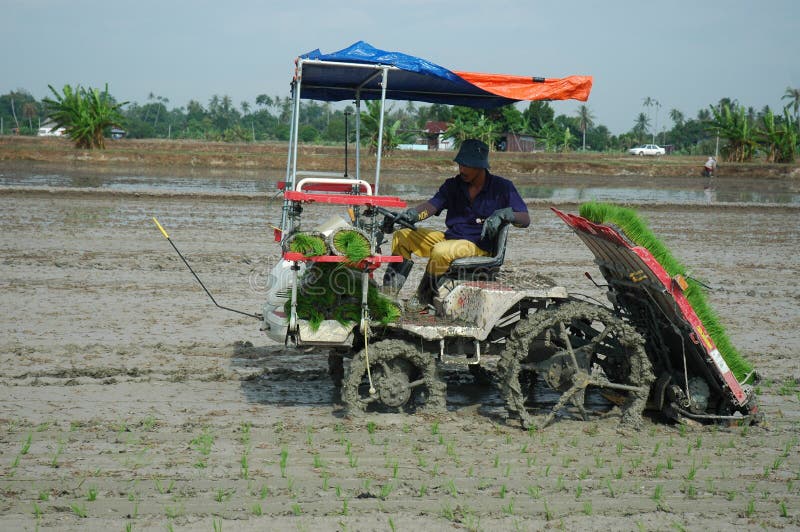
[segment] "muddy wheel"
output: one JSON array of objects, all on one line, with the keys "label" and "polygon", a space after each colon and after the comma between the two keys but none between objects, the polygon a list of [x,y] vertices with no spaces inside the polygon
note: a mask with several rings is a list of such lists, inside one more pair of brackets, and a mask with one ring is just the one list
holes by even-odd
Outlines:
[{"label": "muddy wheel", "polygon": [[[419,411],[440,412],[445,410],[446,396],[446,385],[439,377],[435,359],[431,354],[421,353],[410,343],[398,340],[385,340],[368,345],[368,354],[363,349],[353,357],[346,369],[342,383],[341,396],[348,414],[355,415],[370,411],[409,412]],[[374,388],[371,393],[367,371],[367,354],[369,359],[369,368]]]},{"label": "muddy wheel", "polygon": [[341,387],[344,374],[344,358],[342,354],[335,351],[330,351],[328,355],[328,373],[335,387]]},{"label": "muddy wheel", "polygon": [[563,408],[570,404],[576,408],[581,417],[588,418],[585,403],[586,392],[589,387],[600,389],[612,402],[622,406],[622,424],[639,428],[642,422],[642,415],[654,376],[644,348],[644,341],[634,328],[603,307],[581,302],[571,302],[552,309],[539,311],[522,321],[512,333],[498,365],[498,379],[510,416],[519,418],[525,428],[536,426],[532,416],[530,400],[533,394],[532,374],[539,374],[550,388],[560,393],[559,400],[539,424],[542,428],[547,426]]}]

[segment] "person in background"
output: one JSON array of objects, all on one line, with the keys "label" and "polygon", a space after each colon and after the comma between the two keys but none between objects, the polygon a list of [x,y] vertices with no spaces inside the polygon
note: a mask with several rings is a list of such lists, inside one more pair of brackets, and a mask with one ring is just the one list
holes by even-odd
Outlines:
[{"label": "person in background", "polygon": [[397,220],[413,224],[446,210],[445,232],[427,228],[403,229],[395,231],[392,242],[392,254],[403,256],[403,262],[390,264],[385,273],[383,280],[384,291],[395,294],[401,289],[413,266],[412,255],[430,258],[416,294],[416,306],[421,308],[431,304],[439,277],[445,273],[454,259],[472,256],[489,256],[496,236],[501,226],[506,223],[511,223],[518,227],[526,227],[531,223],[528,209],[513,183],[509,180],[489,172],[488,145],[476,139],[468,139],[463,142],[454,160],[458,164],[459,174],[445,181],[431,199],[405,211],[398,216]]},{"label": "person in background", "polygon": [[704,165],[703,174],[704,177],[713,177],[717,164],[715,157],[710,156]]}]

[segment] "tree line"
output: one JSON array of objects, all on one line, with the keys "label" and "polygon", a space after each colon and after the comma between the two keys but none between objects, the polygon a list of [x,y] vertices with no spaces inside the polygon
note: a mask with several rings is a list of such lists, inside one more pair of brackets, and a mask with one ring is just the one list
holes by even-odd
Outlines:
[{"label": "tree line", "polygon": [[[581,105],[573,116],[556,114],[549,102],[539,101],[507,106],[487,111],[455,106],[391,102],[385,119],[384,148],[390,151],[400,143],[413,143],[422,136],[428,121],[447,123],[444,135],[458,143],[465,138],[479,138],[500,149],[508,132],[530,137],[541,150],[558,152],[580,150],[599,152],[619,152],[645,142],[668,145],[675,154],[710,154],[719,149],[725,160],[742,162],[760,158],[770,162],[793,162],[797,153],[800,124],[800,89],[790,88],[784,92],[785,107],[776,113],[767,106],[759,110],[744,106],[731,98],[723,98],[689,118],[676,108],[666,113],[672,124],[669,129],[659,124],[661,105],[654,97],[642,98],[642,111],[633,119],[630,131],[614,136],[606,126],[597,123],[588,105]],[[24,89],[0,95],[0,134],[35,135],[41,124],[49,122],[64,126],[78,147],[100,147],[104,133],[114,126],[124,129],[129,138],[162,138],[238,142],[285,141],[289,138],[292,101],[289,96],[258,94],[252,104],[246,100],[236,105],[230,97],[215,95],[205,104],[193,99],[184,107],[170,107],[168,98],[150,92],[146,102],[118,102],[108,91],[67,85],[60,90],[50,86],[51,96],[38,101]],[[299,139],[305,143],[343,143],[347,130],[353,140],[354,107],[304,100],[300,105]],[[374,148],[380,109],[377,102],[364,102],[361,116],[362,140]]]}]

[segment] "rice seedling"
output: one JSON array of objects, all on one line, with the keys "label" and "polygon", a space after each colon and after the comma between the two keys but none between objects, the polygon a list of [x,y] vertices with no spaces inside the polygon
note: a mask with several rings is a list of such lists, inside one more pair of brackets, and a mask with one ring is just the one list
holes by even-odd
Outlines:
[{"label": "rice seedling", "polygon": [[540,498],[541,494],[541,487],[537,485],[532,485],[527,487],[527,491],[530,497],[534,499],[536,499]]},{"label": "rice seedling", "polygon": [[425,483],[423,483],[419,486],[418,495],[419,497],[423,497],[426,496],[428,487]]},{"label": "rice seedling", "polygon": [[141,422],[141,426],[144,431],[149,432],[155,428],[157,424],[157,419],[151,415],[147,415]]},{"label": "rice seedling", "polygon": [[686,488],[685,492],[688,499],[693,500],[697,498],[697,491],[694,485],[693,484],[689,484]]},{"label": "rice seedling", "polygon": [[623,444],[620,442],[619,441],[616,445],[616,452],[617,456],[621,456],[623,449]]},{"label": "rice seedling", "polygon": [[427,461],[425,457],[421,453],[417,453],[417,461],[419,468],[423,468],[427,467]]},{"label": "rice seedling", "polygon": [[785,518],[789,518],[787,506],[785,502],[786,501],[781,501],[779,504],[780,517]]},{"label": "rice seedling", "polygon": [[612,469],[612,474],[614,478],[614,479],[618,480],[622,478],[623,476],[623,469],[621,465],[615,470]]},{"label": "rice seedling", "polygon": [[455,485],[455,483],[453,479],[449,479],[449,480],[446,486],[447,492],[454,498],[458,496],[458,491]]},{"label": "rice seedling", "polygon": [[651,454],[652,457],[654,457],[658,454],[661,444],[661,442],[657,442]]},{"label": "rice seedling", "polygon": [[286,470],[288,459],[288,450],[285,446],[281,448],[279,465],[281,473],[281,478],[286,478]]},{"label": "rice seedling", "polygon": [[358,464],[358,458],[355,454],[351,453],[348,457],[348,462],[350,467],[352,468],[356,468]]},{"label": "rice seedling", "polygon": [[511,464],[506,464],[506,467],[504,473],[504,475],[507,479],[510,475]]},{"label": "rice seedling", "polygon": [[260,488],[259,498],[262,500],[266,499],[266,498],[270,493],[269,487],[266,485],[262,485],[261,490]]},{"label": "rice seedling", "polygon": [[593,509],[592,502],[590,501],[585,501],[583,504],[583,513],[588,516],[591,516],[593,513]]},{"label": "rice seedling", "polygon": [[496,469],[499,465],[499,455],[497,454],[495,454],[493,460],[493,465]]},{"label": "rice seedling", "polygon": [[50,494],[50,492],[46,490],[40,490],[38,496],[38,500],[42,501],[46,501],[49,500]]},{"label": "rice seedling", "polygon": [[750,517],[755,513],[755,499],[751,498],[748,502],[745,509],[744,515],[749,518]]},{"label": "rice seedling", "polygon": [[87,500],[91,502],[95,501],[97,497],[98,493],[98,489],[97,488],[93,486],[88,489],[87,496]]},{"label": "rice seedling", "polygon": [[212,524],[214,531],[215,532],[222,532],[222,521],[215,518],[212,519]]},{"label": "rice seedling", "polygon": [[339,514],[343,516],[347,516],[349,512],[349,503],[347,498],[346,498],[342,500],[342,508],[339,513]]},{"label": "rice seedling", "polygon": [[167,486],[163,486],[159,478],[155,476],[154,480],[154,485],[156,489],[159,494],[171,493],[174,487],[175,482],[172,479]]},{"label": "rice seedling", "polygon": [[512,498],[508,503],[508,505],[502,508],[505,513],[509,515],[514,515],[514,501]]},{"label": "rice seedling", "polygon": [[313,456],[313,466],[315,469],[319,469],[323,468],[325,464],[324,463],[319,453],[315,453]]},{"label": "rice seedling", "polygon": [[693,458],[692,464],[687,472],[685,479],[690,481],[694,479],[696,475],[697,471],[697,467],[694,459]]},{"label": "rice seedling", "polygon": [[86,518],[88,514],[87,513],[87,509],[85,504],[71,503],[70,507],[75,515],[82,518]]},{"label": "rice seedling", "polygon": [[367,430],[370,435],[374,434],[376,430],[377,426],[375,422],[373,421],[368,421],[367,426]]},{"label": "rice seedling", "polygon": [[262,516],[263,514],[263,510],[261,504],[257,503],[251,507],[251,513],[255,516]]},{"label": "rice seedling", "polygon": [[167,505],[164,508],[165,515],[170,519],[174,519],[180,516],[182,512],[178,506]]},{"label": "rice seedling", "polygon": [[235,489],[231,488],[218,488],[214,498],[215,502],[225,502],[231,499],[231,498],[235,493]]},{"label": "rice seedling", "polygon": [[560,474],[557,479],[556,486],[556,491],[560,492],[561,491],[565,491],[566,487],[564,481],[564,475]]},{"label": "rice seedling", "polygon": [[390,495],[394,488],[393,484],[389,481],[388,483],[381,485],[379,497],[380,499],[384,500]]},{"label": "rice seedling", "polygon": [[606,486],[608,490],[609,495],[611,498],[615,498],[616,496],[615,492],[609,479],[606,479]]},{"label": "rice seedling", "polygon": [[504,499],[507,492],[507,488],[505,484],[502,484],[499,491],[499,498]]},{"label": "rice seedling", "polygon": [[550,521],[552,520],[554,516],[548,505],[547,500],[544,500],[543,503],[544,514],[545,520],[549,522]]},{"label": "rice seedling", "polygon": [[296,516],[298,516],[302,515],[302,508],[299,503],[294,502],[296,503],[293,503],[291,509],[292,509],[292,513]]},{"label": "rice seedling", "polygon": [[56,450],[50,462],[51,467],[56,468],[60,467],[58,461],[60,456],[63,452],[65,445],[65,443],[61,437],[59,437]]},{"label": "rice seedling", "polygon": [[34,515],[37,520],[38,521],[41,517],[43,512],[42,511],[39,505],[35,502],[33,502],[33,509]]},{"label": "rice seedling", "polygon": [[446,519],[450,521],[455,521],[455,515],[453,510],[449,503],[444,503],[440,511],[441,516]]},{"label": "rice seedling", "polygon": [[28,454],[32,441],[32,432],[29,432],[25,440],[22,445],[22,447],[19,454],[24,456],[24,455]]},{"label": "rice seedling", "polygon": [[663,498],[663,485],[659,484],[655,486],[654,492],[651,498],[654,501],[660,506],[662,502]]},{"label": "rice seedling", "polygon": [[244,450],[240,459],[240,467],[242,478],[246,480],[249,478],[249,448]]},{"label": "rice seedling", "polygon": [[583,491],[583,487],[581,483],[578,483],[577,487],[576,485],[575,496],[575,500],[580,499],[581,496]]},{"label": "rice seedling", "polygon": [[397,460],[394,460],[393,464],[392,465],[392,478],[396,480],[398,476],[399,469],[399,465]]}]

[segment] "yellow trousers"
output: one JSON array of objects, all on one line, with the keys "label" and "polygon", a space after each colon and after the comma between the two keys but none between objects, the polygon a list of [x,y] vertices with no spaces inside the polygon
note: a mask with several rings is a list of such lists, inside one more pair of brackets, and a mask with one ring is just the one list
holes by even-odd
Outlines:
[{"label": "yellow trousers", "polygon": [[451,261],[458,258],[476,256],[488,256],[490,253],[482,249],[472,242],[467,240],[446,240],[443,232],[425,228],[419,228],[415,230],[405,228],[394,232],[392,243],[392,255],[401,255],[404,259],[409,260],[412,254],[422,257],[428,257],[429,261],[426,270],[430,274],[434,276],[440,276],[448,270]]}]

